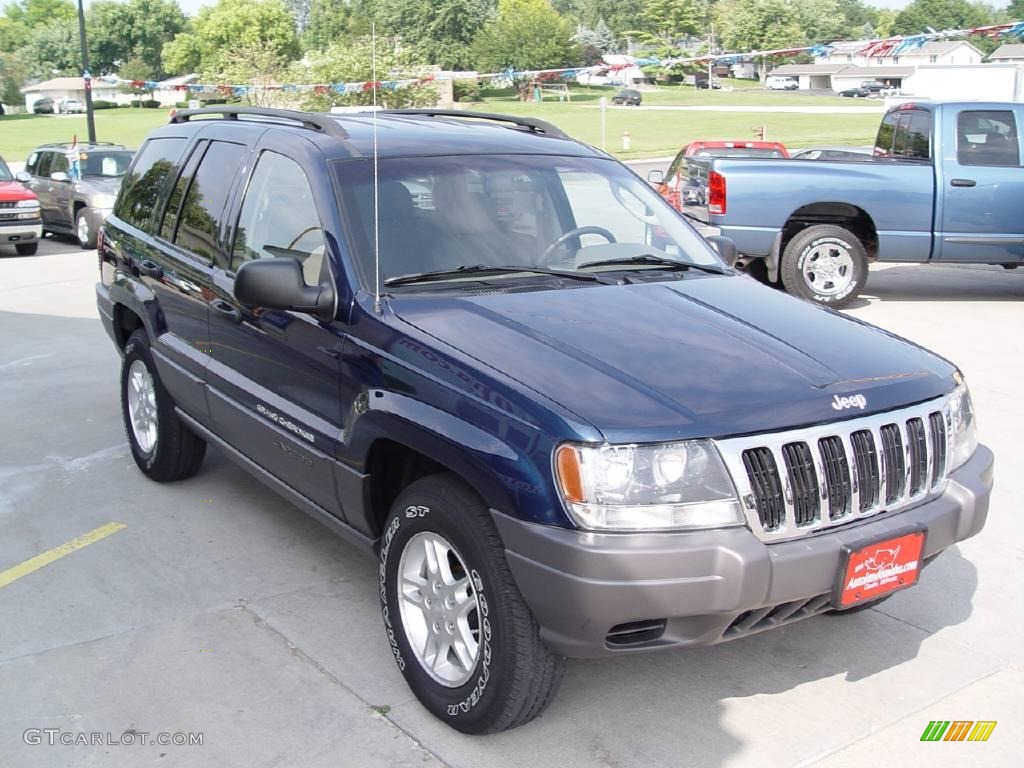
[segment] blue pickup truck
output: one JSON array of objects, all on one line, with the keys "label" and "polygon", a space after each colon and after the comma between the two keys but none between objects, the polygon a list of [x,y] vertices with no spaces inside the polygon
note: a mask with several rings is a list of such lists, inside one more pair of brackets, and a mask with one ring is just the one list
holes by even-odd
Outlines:
[{"label": "blue pickup truck", "polygon": [[704,158],[688,163],[683,212],[720,229],[721,234],[733,240],[741,256],[738,264],[766,282],[781,282],[789,292],[836,308],[849,304],[865,286],[869,262],[998,264],[1012,269],[1024,262],[1024,169],[1021,164],[1024,104],[968,102],[960,103],[904,103],[887,111],[878,130],[873,162],[809,162],[799,160]]}]

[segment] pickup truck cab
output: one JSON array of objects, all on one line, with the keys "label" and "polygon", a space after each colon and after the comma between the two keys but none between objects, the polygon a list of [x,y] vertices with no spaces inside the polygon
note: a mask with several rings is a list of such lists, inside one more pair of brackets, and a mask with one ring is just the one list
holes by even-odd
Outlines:
[{"label": "pickup truck cab", "polygon": [[[612,656],[733,640],[825,612],[860,610],[915,582],[927,561],[984,526],[992,482],[992,453],[978,444],[968,388],[956,366],[888,333],[791,297],[741,275],[645,182],[609,156],[536,119],[433,110],[331,115],[228,107],[179,113],[150,135],[136,157],[101,238],[97,302],[101,321],[122,356],[120,388],[126,435],[138,469],[157,482],[181,480],[198,472],[208,444],[378,560],[383,638],[412,691],[429,711],[460,732],[487,733],[522,725],[543,712],[557,689],[566,657]],[[336,642],[352,642],[339,615]]]},{"label": "pickup truck cab", "polygon": [[1021,128],[1024,123],[1024,104],[975,102],[949,103],[908,102],[888,110],[879,126],[872,162],[709,159],[690,172],[697,190],[684,201],[684,213],[716,227],[735,242],[741,264],[769,282],[781,281],[790,293],[835,307],[846,306],[859,294],[867,278],[869,262],[940,263],[983,263],[1015,268],[1024,262],[1024,151]]},{"label": "pickup truck cab", "polygon": [[39,201],[34,193],[26,189],[17,181],[2,157],[0,157],[0,246],[14,246],[18,255],[35,255],[42,232]]}]

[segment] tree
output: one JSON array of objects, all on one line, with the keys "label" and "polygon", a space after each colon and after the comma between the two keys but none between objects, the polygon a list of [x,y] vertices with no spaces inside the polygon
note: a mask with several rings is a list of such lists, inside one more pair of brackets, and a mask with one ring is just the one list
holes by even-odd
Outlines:
[{"label": "tree", "polygon": [[579,24],[573,38],[582,48],[583,63],[589,66],[600,62],[606,53],[615,53],[619,51],[619,42],[603,20],[599,20],[596,26],[592,29]]},{"label": "tree", "polygon": [[479,71],[494,72],[512,68],[518,70],[553,68],[578,63],[581,53],[578,46],[572,39],[572,29],[569,22],[555,11],[548,0],[499,0],[496,15],[478,34],[472,46],[471,53]]},{"label": "tree", "polygon": [[967,0],[915,0],[897,15],[892,33],[905,35],[925,33],[929,27],[938,30],[967,28],[986,24],[991,21],[991,13],[982,3],[972,3]]},{"label": "tree", "polygon": [[[323,51],[309,54],[306,60],[293,65],[292,74],[295,82],[334,84],[371,82],[373,78],[372,44],[370,37],[360,37],[351,40],[335,43]],[[376,71],[378,81],[411,79],[416,65],[411,59],[408,52],[378,40],[376,54]],[[392,108],[432,105],[436,103],[436,89],[428,83],[394,89],[380,88],[377,92],[378,104]],[[373,104],[374,92],[370,88],[352,93],[345,93],[329,88],[318,92],[307,92],[303,95],[302,108],[313,111],[327,111],[331,106]]]},{"label": "tree", "polygon": [[299,56],[299,44],[292,15],[281,0],[219,0],[216,6],[204,6],[193,21],[192,30],[179,33],[163,49],[163,65],[169,71],[200,71],[205,77],[227,70],[232,64],[236,49],[243,47],[265,50],[282,61],[291,61]]},{"label": "tree", "polygon": [[[801,24],[801,13],[797,4],[783,0],[724,0],[715,8],[716,26],[723,48],[727,51],[744,52],[758,50],[769,50],[800,46],[806,42],[807,36]],[[764,58],[757,58],[755,62],[760,77],[764,76],[766,62]]]},{"label": "tree", "polygon": [[47,79],[57,76],[73,76],[81,74],[81,59],[77,21],[60,20],[46,25],[36,27],[29,32],[25,45],[20,50],[20,56],[27,66],[29,78]]},{"label": "tree", "polygon": [[22,0],[22,2],[9,3],[5,9],[5,16],[12,21],[22,24],[30,30],[55,22],[64,21],[71,21],[77,19],[77,11],[74,3],[69,0]]},{"label": "tree", "polygon": [[98,72],[110,71],[131,59],[137,59],[148,72],[148,79],[162,79],[167,73],[161,60],[164,45],[185,29],[186,19],[177,0],[128,0],[124,2],[109,0],[97,0],[90,5],[87,19],[91,66]]},{"label": "tree", "polygon": [[[117,73],[120,78],[131,81],[153,81],[156,77],[147,63],[140,58],[133,58],[123,63],[119,68]],[[140,108],[141,106],[141,97],[148,94],[152,99],[152,89],[147,89],[144,87],[134,87],[129,85],[121,87],[123,91],[134,95],[140,99]]]},{"label": "tree", "polygon": [[495,0],[383,0],[379,4],[379,18],[378,35],[383,31],[400,37],[402,42],[413,47],[422,62],[439,65],[445,69],[469,69],[472,64],[468,47],[495,10]]},{"label": "tree", "polygon": [[702,0],[645,0],[641,16],[642,25],[638,31],[641,40],[647,42],[656,42],[666,46],[674,46],[677,41],[686,35],[696,33],[706,28],[707,14],[707,3]]},{"label": "tree", "polygon": [[1012,0],[1006,9],[1006,13],[1011,21],[1024,21],[1024,0]]},{"label": "tree", "polygon": [[0,102],[8,104],[20,104],[24,100],[20,89],[28,78],[28,66],[17,53],[0,53]]}]

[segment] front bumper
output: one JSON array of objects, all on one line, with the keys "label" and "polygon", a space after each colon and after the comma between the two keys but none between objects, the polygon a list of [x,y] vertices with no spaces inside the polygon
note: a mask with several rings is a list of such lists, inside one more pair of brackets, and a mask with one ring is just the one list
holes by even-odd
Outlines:
[{"label": "front bumper", "polygon": [[0,223],[0,244],[17,244],[37,242],[42,236],[41,219],[32,219],[30,220]]},{"label": "front bumper", "polygon": [[[910,509],[878,516],[796,540],[765,544],[745,528],[664,534],[604,534],[526,523],[495,511],[494,518],[505,543],[508,562],[522,594],[540,624],[542,637],[556,653],[574,657],[588,657],[673,647],[711,644],[767,629],[828,610],[844,544],[854,546],[893,535],[915,525],[927,529],[924,557],[928,560],[955,543],[979,533],[986,520],[992,485],[994,457],[989,449],[980,445],[972,459],[950,475],[947,489],[941,496]],[[607,638],[614,627],[619,644],[610,644]],[[664,620],[663,632],[651,630]]]}]

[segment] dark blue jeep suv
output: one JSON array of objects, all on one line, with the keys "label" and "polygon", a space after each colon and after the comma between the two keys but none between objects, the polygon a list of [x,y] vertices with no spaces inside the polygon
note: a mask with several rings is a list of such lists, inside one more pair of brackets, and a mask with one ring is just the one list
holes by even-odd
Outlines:
[{"label": "dark blue jeep suv", "polygon": [[855,612],[915,583],[928,560],[984,526],[992,481],[993,453],[978,445],[970,396],[960,372],[950,363],[889,333],[780,293],[733,271],[728,241],[705,241],[641,179],[613,159],[538,120],[482,114],[408,111],[338,116],[242,108],[182,112],[150,135],[135,159],[99,243],[98,310],[122,356],[121,397],[127,437],[139,468],[155,481],[177,481],[195,473],[210,442],[290,501],[379,557],[380,595],[387,642],[411,688],[428,710],[462,732],[485,733],[514,727],[540,715],[557,689],[566,656],[610,655],[727,641],[818,614]]}]

